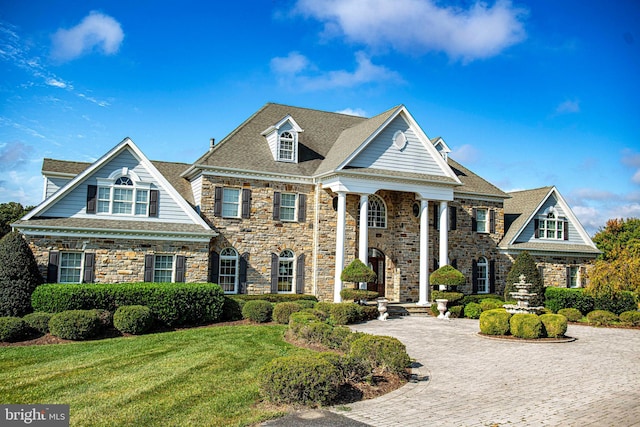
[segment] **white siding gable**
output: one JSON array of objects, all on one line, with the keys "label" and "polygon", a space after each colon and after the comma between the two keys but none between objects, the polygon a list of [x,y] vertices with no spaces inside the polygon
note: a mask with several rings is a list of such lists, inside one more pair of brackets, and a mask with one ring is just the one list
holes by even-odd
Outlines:
[{"label": "white siding gable", "polygon": [[[427,148],[420,135],[405,119],[401,114],[394,119],[350,162],[348,166],[407,172],[444,176],[448,176],[434,156],[440,156],[436,149],[428,142],[431,149]],[[394,135],[399,131],[403,132],[406,137],[406,145],[400,150],[394,143]]]}]

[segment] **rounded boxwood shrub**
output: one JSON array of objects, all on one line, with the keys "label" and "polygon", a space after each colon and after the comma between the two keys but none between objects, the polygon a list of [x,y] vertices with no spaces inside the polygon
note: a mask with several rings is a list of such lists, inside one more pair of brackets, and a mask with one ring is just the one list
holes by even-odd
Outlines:
[{"label": "rounded boxwood shrub", "polygon": [[332,334],[333,328],[332,326],[326,323],[318,321],[313,321],[301,327],[298,331],[297,336],[301,339],[309,343],[313,343],[322,344],[328,346]]},{"label": "rounded boxwood shrub", "polygon": [[42,312],[35,312],[24,316],[23,319],[30,327],[40,333],[45,334],[49,332],[49,328],[48,323],[53,314]]},{"label": "rounded boxwood shrub", "polygon": [[335,303],[327,302],[318,302],[314,307],[314,309],[321,311],[325,313],[326,313],[327,317],[331,314],[331,308],[334,304]]},{"label": "rounded boxwood shrub", "polygon": [[68,310],[52,316],[49,322],[49,329],[51,334],[60,338],[72,340],[84,340],[96,336],[101,328],[101,322],[99,317],[95,310]]},{"label": "rounded boxwood shrub", "polygon": [[618,316],[611,312],[604,310],[595,310],[587,314],[587,319],[588,323],[597,326],[605,326],[613,324],[619,320]]},{"label": "rounded boxwood shrub", "polygon": [[242,307],[246,301],[239,299],[225,296],[222,310],[221,319],[223,321],[236,321],[242,319]]},{"label": "rounded boxwood shrub", "polygon": [[564,315],[560,314],[544,314],[539,316],[539,318],[543,325],[543,331],[545,336],[552,338],[564,337],[567,330],[567,319]]},{"label": "rounded boxwood shrub", "polygon": [[28,333],[29,329],[29,325],[23,319],[16,317],[10,317],[0,317],[0,341],[5,342],[10,342],[19,341],[23,339]]},{"label": "rounded boxwood shrub", "polygon": [[321,320],[313,313],[306,311],[299,311],[291,314],[289,318],[289,327],[292,332],[296,335],[298,335],[300,331],[304,326],[308,325],[313,322],[317,322]]},{"label": "rounded boxwood shrub", "polygon": [[317,303],[316,301],[308,300],[295,300],[297,301],[292,301],[294,302],[299,305],[300,305],[302,309],[310,308],[314,308]]},{"label": "rounded boxwood shrub", "polygon": [[347,301],[351,300],[352,301],[365,301],[372,300],[378,298],[378,292],[373,291],[369,291],[365,289],[344,288],[340,291],[340,295],[343,300]]},{"label": "rounded boxwood shrub", "polygon": [[404,344],[394,337],[370,335],[364,334],[351,343],[349,356],[361,361],[373,371],[375,369],[380,369],[384,371],[399,374],[403,374],[410,363],[410,359]]},{"label": "rounded boxwood shrub", "polygon": [[453,306],[448,308],[448,310],[450,313],[450,317],[453,318],[457,318],[461,317],[461,314],[463,310],[463,306],[459,305],[455,306]]},{"label": "rounded boxwood shrub", "polygon": [[480,300],[480,306],[482,310],[483,311],[487,311],[489,310],[502,308],[505,303],[503,300],[492,298],[488,298]]},{"label": "rounded boxwood shrub", "polygon": [[581,320],[583,316],[580,310],[579,310],[575,308],[565,308],[558,310],[558,312],[557,313],[566,317],[568,321],[573,322],[577,322]]},{"label": "rounded boxwood shrub", "polygon": [[626,311],[620,314],[619,316],[619,320],[626,325],[635,326],[640,326],[640,311],[635,310],[637,311]]},{"label": "rounded boxwood shrub", "polygon": [[[335,349],[344,349],[345,343],[348,339],[353,333],[348,327],[344,326],[337,326],[333,327],[331,333],[327,339],[326,345],[330,348]],[[350,342],[348,344],[350,347]]]},{"label": "rounded boxwood shrub", "polygon": [[513,336],[525,339],[536,339],[542,337],[543,325],[539,317],[535,314],[516,313],[510,319],[510,332]]},{"label": "rounded boxwood shrub", "polygon": [[431,294],[432,301],[439,299],[448,299],[448,306],[452,306],[457,303],[462,301],[464,297],[464,293],[458,292],[444,291],[434,290]]},{"label": "rounded boxwood shrub", "polygon": [[270,321],[272,316],[273,306],[270,302],[263,300],[250,300],[245,303],[242,309],[242,314],[244,319],[248,319],[258,323],[262,323]]},{"label": "rounded boxwood shrub", "polygon": [[136,335],[147,333],[151,329],[154,320],[151,311],[148,307],[139,305],[131,305],[129,306],[122,306],[117,309],[113,316],[113,324],[116,329],[123,333],[128,333]]},{"label": "rounded boxwood shrub", "polygon": [[479,303],[471,302],[464,306],[464,317],[472,319],[479,319],[482,312],[482,309]]},{"label": "rounded boxwood shrub", "polygon": [[302,306],[297,303],[293,302],[283,302],[281,303],[277,303],[273,308],[272,317],[275,322],[281,324],[289,324],[289,317],[292,313],[297,312],[302,310]]},{"label": "rounded boxwood shrub", "polygon": [[503,309],[493,309],[481,313],[479,320],[480,332],[487,335],[507,335],[510,330],[510,325],[509,321],[511,317],[510,313]]},{"label": "rounded boxwood shrub", "polygon": [[363,321],[373,320],[377,318],[380,314],[376,305],[356,305],[356,309],[358,313],[358,320]]},{"label": "rounded boxwood shrub", "polygon": [[331,403],[337,395],[341,377],[340,372],[330,361],[319,355],[313,354],[311,355],[299,355],[276,358],[261,368],[258,375],[259,390],[264,397],[275,403],[300,404],[311,406],[325,405]]},{"label": "rounded boxwood shrub", "polygon": [[344,325],[354,323],[358,321],[358,306],[352,302],[344,302],[340,303],[332,304],[330,308],[330,321],[335,324],[340,325]]},{"label": "rounded boxwood shrub", "polygon": [[107,329],[112,327],[114,326],[113,321],[113,313],[107,310],[101,309],[94,309],[94,310],[98,317],[100,321],[101,326],[103,329]]}]

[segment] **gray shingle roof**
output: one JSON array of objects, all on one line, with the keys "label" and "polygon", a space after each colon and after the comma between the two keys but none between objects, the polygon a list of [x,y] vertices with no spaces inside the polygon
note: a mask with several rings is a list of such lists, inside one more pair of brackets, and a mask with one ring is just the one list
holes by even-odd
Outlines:
[{"label": "gray shingle roof", "polygon": [[447,161],[451,168],[462,183],[462,186],[458,186],[454,188],[454,193],[463,193],[497,197],[502,198],[508,198],[511,196],[506,193],[460,164],[449,157]]}]

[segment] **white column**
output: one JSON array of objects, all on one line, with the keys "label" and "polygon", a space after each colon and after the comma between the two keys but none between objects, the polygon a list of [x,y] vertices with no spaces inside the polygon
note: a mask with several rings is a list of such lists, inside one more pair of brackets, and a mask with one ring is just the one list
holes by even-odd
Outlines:
[{"label": "white column", "polygon": [[[360,196],[360,203],[359,210],[360,214],[359,225],[359,260],[368,266],[368,195],[364,194]],[[362,281],[359,285],[359,289],[367,289],[367,283]]]},{"label": "white column", "polygon": [[423,199],[420,202],[420,241],[419,264],[419,300],[417,305],[428,305],[429,301],[428,262],[429,262],[428,239],[428,201]]},{"label": "white column", "polygon": [[334,302],[341,302],[340,292],[342,289],[342,283],[341,276],[344,266],[345,239],[346,219],[346,193],[342,191],[337,192],[338,196],[337,218],[336,235],[335,274],[334,297]]},{"label": "white column", "polygon": [[439,233],[439,267],[449,264],[448,257],[448,232],[449,226],[448,203],[445,201],[441,201],[439,208],[439,222],[440,226]]}]

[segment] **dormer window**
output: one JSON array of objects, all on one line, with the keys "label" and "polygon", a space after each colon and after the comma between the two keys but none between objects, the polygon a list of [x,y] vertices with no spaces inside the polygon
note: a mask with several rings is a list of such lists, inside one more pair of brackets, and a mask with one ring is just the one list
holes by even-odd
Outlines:
[{"label": "dormer window", "polygon": [[278,144],[278,161],[295,161],[295,139],[294,134],[288,131],[280,133]]},{"label": "dormer window", "polygon": [[140,216],[151,217],[157,216],[158,194],[158,190],[152,190],[150,183],[141,182],[140,178],[132,171],[125,168],[115,171],[107,178],[97,178],[98,186],[89,185],[87,199],[87,213]]},{"label": "dormer window", "polygon": [[568,222],[566,219],[559,216],[554,208],[549,208],[540,217],[535,219],[534,223],[535,231],[535,238],[559,240],[568,240]]}]

